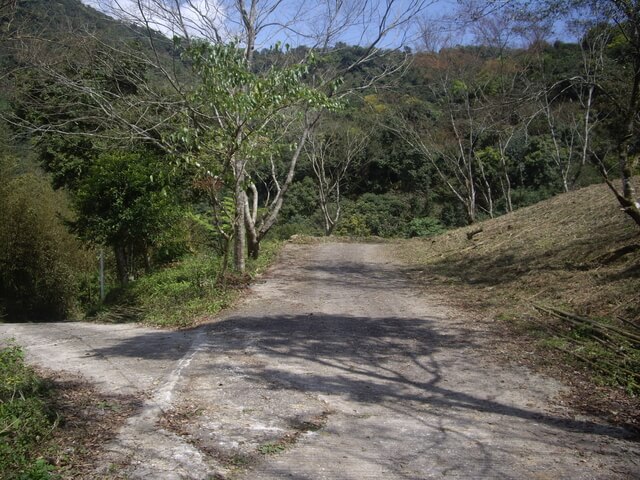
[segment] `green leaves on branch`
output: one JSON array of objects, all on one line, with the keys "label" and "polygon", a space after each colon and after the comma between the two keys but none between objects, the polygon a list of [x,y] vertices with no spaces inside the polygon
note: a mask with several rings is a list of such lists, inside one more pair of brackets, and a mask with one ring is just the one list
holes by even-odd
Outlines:
[{"label": "green leaves on branch", "polygon": [[235,155],[241,155],[245,158],[255,159],[272,153],[269,146],[279,138],[292,118],[301,115],[304,111],[326,109],[334,110],[340,108],[340,102],[318,89],[311,87],[305,82],[313,57],[304,63],[299,63],[284,67],[271,66],[266,72],[254,72],[244,52],[234,44],[215,44],[199,41],[192,44],[184,53],[185,59],[191,64],[199,82],[188,96],[189,109],[185,113],[185,126],[176,138],[193,154],[199,156],[205,151],[207,160],[203,165],[210,168],[215,161],[225,167]]}]

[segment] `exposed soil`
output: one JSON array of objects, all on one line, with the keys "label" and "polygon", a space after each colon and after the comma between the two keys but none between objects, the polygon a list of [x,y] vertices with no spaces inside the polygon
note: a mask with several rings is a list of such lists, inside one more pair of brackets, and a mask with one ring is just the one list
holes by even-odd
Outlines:
[{"label": "exposed soil", "polygon": [[32,362],[81,374],[103,392],[143,396],[145,402],[103,449],[90,477],[184,479],[226,478],[249,479],[365,479],[494,478],[612,478],[636,478],[640,470],[640,445],[632,440],[632,432],[576,412],[561,401],[568,388],[558,381],[534,373],[525,366],[500,364],[488,352],[497,345],[489,329],[415,288],[392,258],[394,245],[328,244],[286,246],[277,264],[252,289],[252,294],[232,311],[192,330],[169,332],[123,325],[63,324],[0,325],[0,333],[24,345]]}]

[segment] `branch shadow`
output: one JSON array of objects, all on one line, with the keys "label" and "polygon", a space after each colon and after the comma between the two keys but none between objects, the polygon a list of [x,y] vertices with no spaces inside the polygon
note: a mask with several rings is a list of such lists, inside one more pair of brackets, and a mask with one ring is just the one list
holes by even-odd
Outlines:
[{"label": "branch shadow", "polygon": [[[266,382],[274,389],[287,389],[329,395],[338,395],[361,404],[413,405],[491,413],[543,424],[569,432],[586,433],[618,438],[629,438],[633,434],[624,428],[607,426],[587,420],[568,419],[485,398],[442,385],[444,364],[436,359],[436,354],[448,349],[447,358],[464,358],[475,345],[470,332],[458,329],[453,333],[441,333],[434,328],[435,319],[401,318],[394,317],[372,318],[343,315],[325,315],[310,314],[299,316],[231,317],[221,322],[198,327],[192,331],[204,330],[207,340],[199,349],[218,358],[235,355],[258,354],[268,360],[267,366],[243,366],[243,373],[256,381]],[[168,334],[185,336],[183,332],[153,332],[130,338],[114,346],[97,350],[95,354],[107,357],[131,356],[155,359],[181,358],[181,350],[141,348],[142,345],[166,344]],[[209,374],[204,366],[196,375]],[[298,368],[288,369],[284,365],[293,365]],[[215,368],[225,368],[218,361]],[[477,376],[486,375],[480,369]]]}]

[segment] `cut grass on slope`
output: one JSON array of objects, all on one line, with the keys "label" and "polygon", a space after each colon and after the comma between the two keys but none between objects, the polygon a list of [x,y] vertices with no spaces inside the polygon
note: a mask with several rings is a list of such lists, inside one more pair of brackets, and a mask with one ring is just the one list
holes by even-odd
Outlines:
[{"label": "cut grass on slope", "polygon": [[[427,241],[414,240],[406,242],[398,254],[412,266],[412,275],[430,291],[439,290],[457,303],[477,311],[493,322],[495,328],[536,347],[536,362],[553,364],[558,361],[589,373],[592,382],[616,387],[604,396],[618,395],[614,391],[625,390],[629,398],[637,397],[630,404],[638,408],[637,396],[640,392],[640,344],[635,340],[640,333],[640,229],[620,210],[606,185],[594,185],[547,200],[504,216],[450,232]],[[631,336],[619,335],[615,330],[622,330]],[[636,411],[636,426],[640,426]]]}]

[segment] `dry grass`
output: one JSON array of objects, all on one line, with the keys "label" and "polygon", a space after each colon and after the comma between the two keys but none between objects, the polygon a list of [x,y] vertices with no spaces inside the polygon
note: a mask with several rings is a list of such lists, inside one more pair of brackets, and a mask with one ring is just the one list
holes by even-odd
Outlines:
[{"label": "dry grass", "polygon": [[[566,339],[553,338],[557,332],[576,336],[575,329],[560,320],[535,311],[534,304],[554,307],[570,313],[635,330],[633,323],[640,329],[640,229],[620,210],[606,185],[596,185],[562,195],[504,216],[450,232],[430,240],[414,240],[403,242],[404,247],[397,254],[412,267],[412,276],[429,290],[443,293],[459,305],[476,311],[494,327],[494,331],[506,331],[516,342],[538,343],[539,363],[560,363],[559,368],[574,361],[556,354],[548,355],[550,346],[567,347]],[[610,378],[600,372],[590,371],[590,383],[623,384],[617,374]],[[637,379],[640,375],[635,362],[640,356],[639,345],[626,345],[627,353],[634,357],[631,367]],[[627,377],[626,393],[637,393],[637,383],[632,374],[631,388]],[[632,409],[640,407],[636,396],[628,405]],[[612,398],[619,394],[611,390],[605,394]],[[470,238],[470,233],[482,229]]]}]

